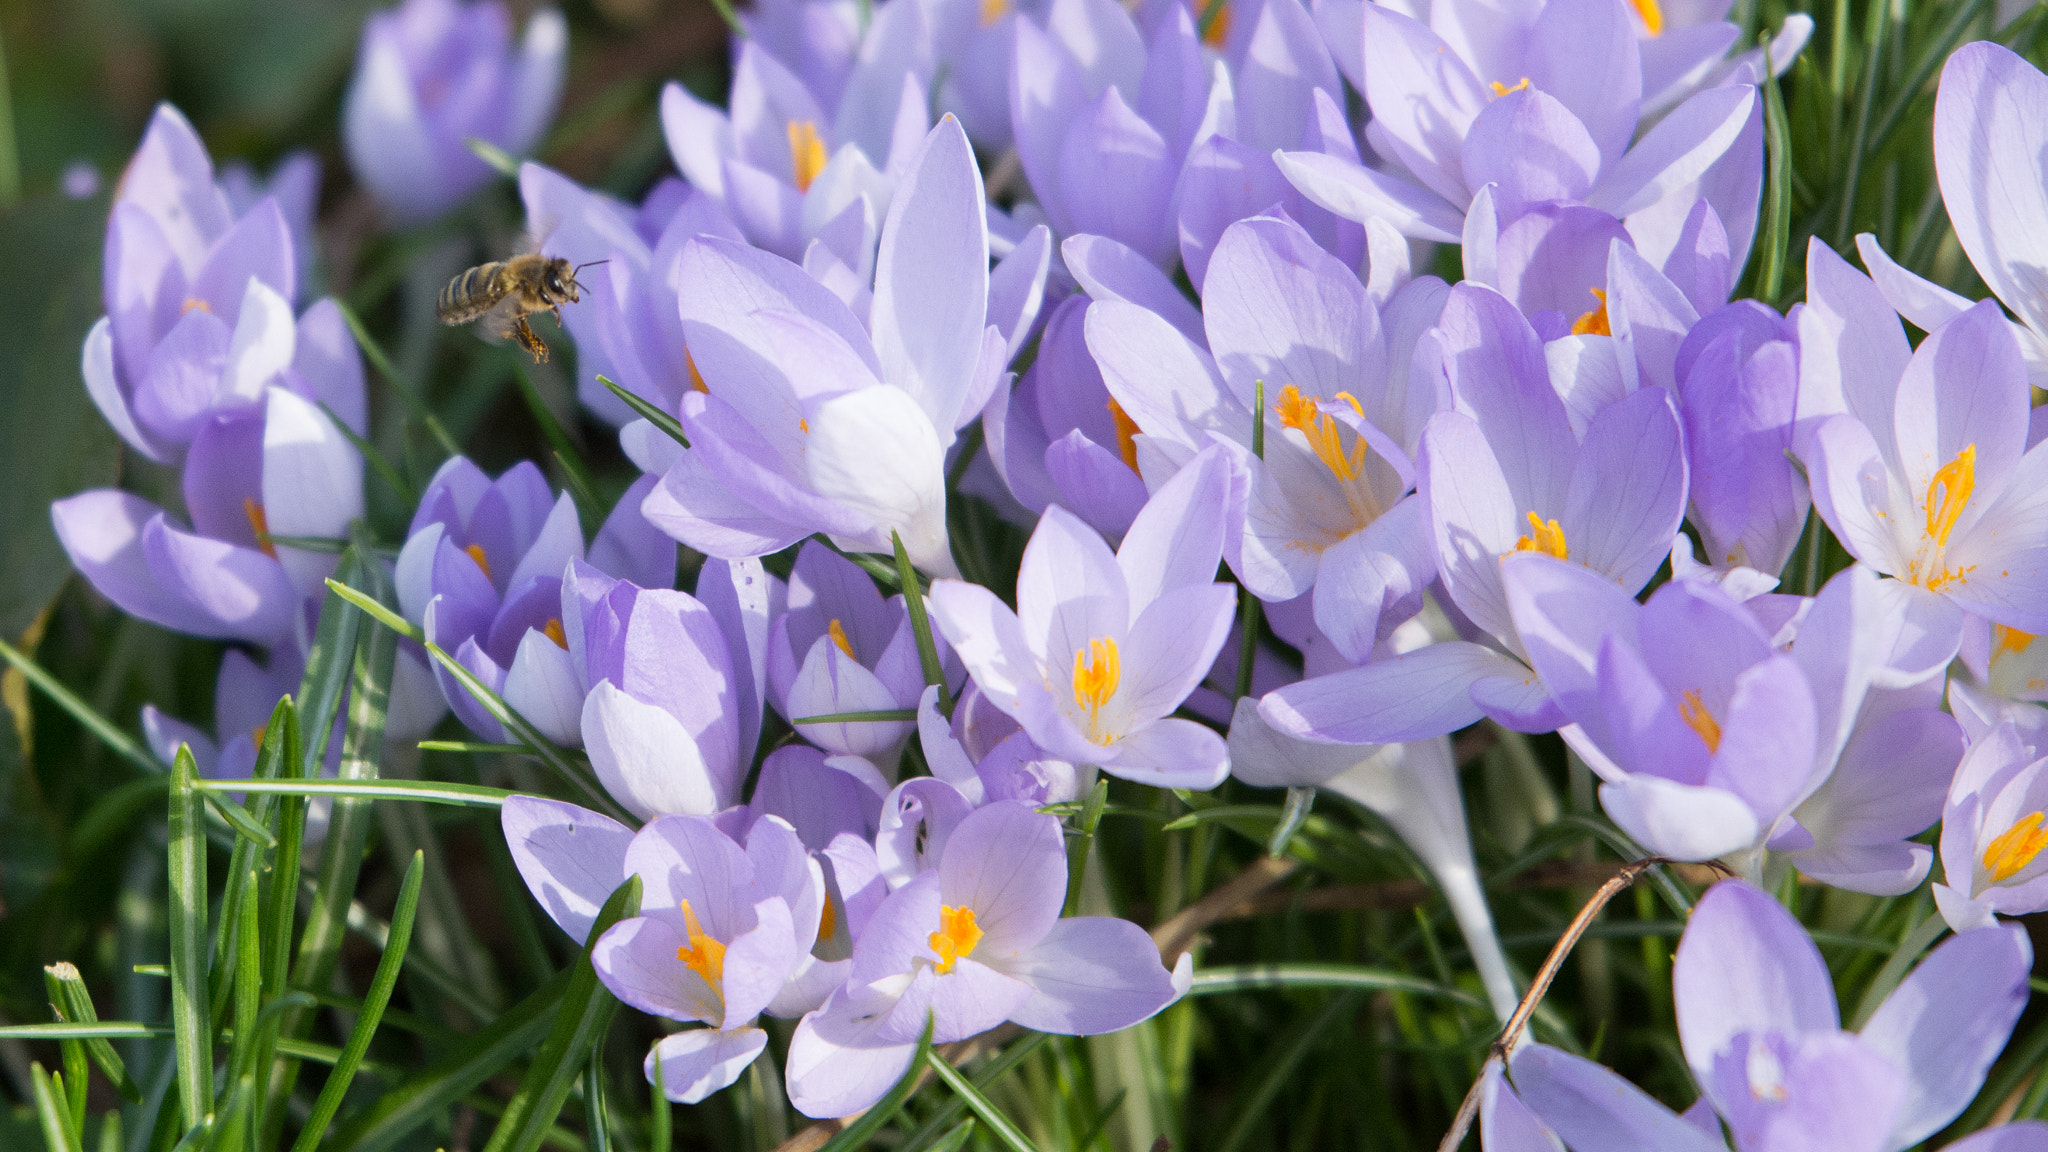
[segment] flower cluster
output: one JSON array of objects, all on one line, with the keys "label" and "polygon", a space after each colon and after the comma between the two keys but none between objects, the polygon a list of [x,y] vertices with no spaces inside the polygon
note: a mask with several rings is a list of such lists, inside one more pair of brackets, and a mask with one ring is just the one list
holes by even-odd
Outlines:
[{"label": "flower cluster", "polygon": [[[1519,998],[1480,891],[1447,737],[1476,722],[1559,736],[1597,777],[1605,815],[1647,854],[1891,896],[1926,883],[1956,932],[1855,1033],[1843,1032],[1819,954],[1782,908],[1740,880],[1702,898],[1675,967],[1680,1036],[1707,1106],[1680,1118],[1587,1061],[1531,1045],[1488,1090],[1490,1148],[1723,1147],[1717,1114],[1742,1148],[1906,1148],[1959,1114],[2016,1020],[2030,950],[1999,917],[2048,908],[2048,648],[2048,427],[2029,390],[2048,377],[2047,230],[2048,77],[1994,44],[1960,49],[1942,74],[1935,156],[1956,235],[1999,301],[1968,302],[1911,275],[1863,236],[1861,271],[1817,239],[1807,253],[1805,301],[1786,312],[1732,296],[1751,251],[1762,183],[1764,61],[1789,66],[1811,25],[1791,18],[1765,53],[1735,54],[1725,4],[1666,11],[1654,0],[1429,3],[936,0],[764,0],[750,10],[723,108],[670,86],[659,115],[678,172],[629,205],[528,160],[516,184],[543,255],[602,265],[568,313],[577,393],[642,473],[596,528],[528,462],[493,477],[455,456],[428,483],[391,565],[399,610],[450,662],[405,647],[402,736],[420,736],[449,708],[482,741],[513,740],[497,704],[587,763],[627,823],[553,799],[507,801],[502,829],[532,893],[622,1002],[681,1023],[647,1058],[669,1097],[692,1103],[732,1083],[768,1043],[760,1016],[799,1019],[783,1067],[794,1106],[817,1118],[862,1111],[905,1074],[920,1039],[959,1041],[1002,1024],[1081,1035],[1129,1027],[1187,992],[1191,969],[1128,921],[1071,912],[1062,815],[1103,774],[1156,788],[1327,787],[1381,814],[1437,877],[1500,1016]],[[363,512],[364,372],[332,302],[294,312],[302,266],[283,196],[238,204],[185,121],[164,108],[123,179],[107,239],[106,310],[83,350],[88,390],[134,451],[182,470],[185,520],[116,490],[59,501],[52,515],[79,571],[122,609],[166,628],[243,643],[224,663],[214,739],[151,712],[151,735],[247,766],[253,716],[297,679],[332,552]],[[344,125],[354,172],[401,222],[441,214],[490,177],[464,140],[528,152],[550,119],[566,50],[559,16],[538,14],[517,50],[498,5],[412,0],[368,27]],[[949,510],[970,491],[1030,532],[1014,582],[956,558]],[[1838,539],[1855,563],[1798,593],[1779,584],[1806,528]],[[632,876],[644,911],[592,938],[598,908]],[[1438,243],[1461,246],[1458,283],[1419,273]],[[855,553],[904,557],[886,599]],[[771,710],[793,738],[763,751]],[[698,571],[677,591],[677,543]]]}]

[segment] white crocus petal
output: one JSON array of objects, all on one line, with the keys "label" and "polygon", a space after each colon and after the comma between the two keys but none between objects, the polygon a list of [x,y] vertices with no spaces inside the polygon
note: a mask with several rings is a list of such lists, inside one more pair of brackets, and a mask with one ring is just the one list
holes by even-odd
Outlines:
[{"label": "white crocus petal", "polygon": [[[267,528],[274,535],[343,538],[351,522],[363,515],[362,460],[356,449],[314,404],[282,388],[270,388],[267,393],[263,435],[261,492]],[[335,555],[279,546],[275,552],[297,589],[308,595],[315,594],[338,560]]]},{"label": "white crocus petal", "polygon": [[864,388],[825,400],[813,412],[804,460],[813,489],[875,522],[875,538],[866,544],[886,550],[890,531],[899,532],[911,559],[921,570],[936,576],[956,576],[946,532],[943,451],[940,436],[916,401],[900,390],[887,386]]},{"label": "white crocus petal", "polygon": [[619,430],[619,442],[624,453],[643,473],[659,476],[664,475],[686,452],[685,447],[646,419],[637,419],[628,423]]},{"label": "white crocus petal", "polygon": [[438,197],[436,146],[427,133],[425,118],[417,100],[406,61],[392,26],[374,21],[366,31],[358,71],[345,100],[343,115],[343,143],[352,169],[364,183],[384,195],[408,187],[419,187],[422,198]]},{"label": "white crocus petal", "polygon": [[102,316],[90,331],[83,346],[82,371],[89,395],[103,416],[123,440],[152,461],[165,462],[165,453],[137,425],[127,400],[121,392],[116,374],[110,318]]},{"label": "white crocus petal", "polygon": [[446,531],[445,525],[437,521],[426,526],[409,538],[399,552],[394,568],[394,580],[400,611],[406,619],[416,624],[423,622],[426,607],[433,594],[431,584],[434,559]]},{"label": "white crocus petal", "polygon": [[574,747],[581,744],[580,721],[584,696],[570,654],[544,633],[529,629],[520,641],[502,691],[506,703],[558,745]]},{"label": "white crocus petal", "polygon": [[1681,861],[1706,862],[1747,848],[1756,843],[1761,831],[1754,813],[1736,794],[1717,788],[1682,784],[1659,777],[1638,773],[1600,787],[1602,805],[1618,826],[1651,852]]},{"label": "white crocus petal", "polygon": [[878,255],[871,326],[884,377],[916,399],[934,425],[950,432],[961,409],[980,354],[989,284],[989,262],[982,181],[972,150],[957,120],[947,115],[929,135],[913,169],[890,204]]},{"label": "white crocus petal", "polygon": [[711,815],[724,807],[693,737],[672,714],[633,698],[607,681],[601,681],[585,699],[581,719],[581,734],[594,770],[609,793],[636,815],[646,819],[665,814]]},{"label": "white crocus petal", "polygon": [[296,321],[288,300],[254,276],[249,278],[230,343],[226,366],[217,389],[217,404],[257,400],[265,386],[292,363],[296,350]]},{"label": "white crocus petal", "polygon": [[503,587],[504,592],[509,593],[521,587],[528,579],[538,576],[556,577],[562,573],[571,559],[582,559],[584,555],[583,537],[577,510],[570,495],[564,491],[558,498],[537,536]]}]

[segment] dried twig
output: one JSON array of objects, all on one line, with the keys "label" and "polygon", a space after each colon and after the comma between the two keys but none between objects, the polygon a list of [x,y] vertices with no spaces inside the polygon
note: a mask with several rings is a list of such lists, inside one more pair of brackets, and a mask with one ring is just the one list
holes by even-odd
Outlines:
[{"label": "dried twig", "polygon": [[1235,877],[1155,928],[1151,935],[1165,962],[1171,966],[1201,932],[1216,921],[1229,917],[1234,910],[1268,888],[1289,876],[1298,866],[1295,860],[1261,856]]}]

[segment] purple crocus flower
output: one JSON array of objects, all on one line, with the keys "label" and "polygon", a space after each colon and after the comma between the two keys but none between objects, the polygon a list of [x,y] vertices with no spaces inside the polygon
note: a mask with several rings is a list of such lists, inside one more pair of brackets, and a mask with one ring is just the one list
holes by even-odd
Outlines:
[{"label": "purple crocus flower", "polygon": [[1509,301],[1491,289],[1462,283],[1451,289],[1435,339],[1456,409],[1435,414],[1423,433],[1417,481],[1441,580],[1454,606],[1491,642],[1449,641],[1293,685],[1268,695],[1260,706],[1267,721],[1289,735],[1338,743],[1400,743],[1452,731],[1487,715],[1517,731],[1548,731],[1565,722],[1540,679],[1528,668],[1502,586],[1501,557],[1532,549],[1584,566],[1628,595],[1645,585],[1669,552],[1686,501],[1686,470],[1678,417],[1669,392],[1643,387],[1600,409],[1580,430],[1551,382],[1539,335]]},{"label": "purple crocus flower", "polygon": [[[202,777],[235,779],[252,777],[265,727],[280,697],[297,692],[303,672],[303,662],[292,649],[283,649],[262,663],[240,649],[231,648],[224,652],[216,683],[213,735],[161,712],[152,705],[144,705],[141,718],[143,731],[152,751],[168,766],[181,745],[189,747]],[[339,758],[340,741],[330,742],[329,755]]]},{"label": "purple crocus flower", "polygon": [[694,549],[725,558],[766,555],[822,530],[845,549],[888,552],[898,532],[912,561],[928,572],[954,572],[945,525],[944,453],[956,430],[977,415],[1012,351],[1001,329],[989,324],[990,275],[981,178],[963,131],[949,118],[932,129],[892,200],[880,243],[872,305],[866,325],[836,295],[791,263],[755,249],[703,237],[686,242],[681,255],[681,315],[690,355],[708,390],[685,393],[679,414],[692,446],[668,456],[663,480],[642,505],[649,520]]},{"label": "purple crocus flower", "polygon": [[1080,797],[1083,783],[1081,770],[1071,762],[1054,757],[1039,747],[1012,716],[1002,711],[971,681],[956,701],[953,717],[948,721],[939,711],[937,688],[928,689],[919,704],[918,724],[921,747],[934,777],[950,785],[973,806],[1000,800],[1022,800],[1037,806],[1072,801]]},{"label": "purple crocus flower", "polygon": [[823,852],[844,834],[864,842],[871,841],[879,826],[886,784],[872,764],[858,756],[830,755],[814,747],[793,743],[775,749],[763,759],[747,808],[749,822],[771,814],[790,824],[808,849]]},{"label": "purple crocus flower", "polygon": [[891,893],[855,940],[846,984],[799,1024],[788,1054],[786,1081],[791,1102],[806,1116],[845,1116],[873,1105],[908,1069],[929,1016],[934,1043],[964,1039],[1009,1020],[1035,1030],[1066,1035],[1093,1035],[1129,1027],[1172,1003],[1188,986],[1192,971],[1187,957],[1169,974],[1144,929],[1114,917],[1059,917],[1068,875],[1059,821],[1019,801],[988,804],[966,816],[953,830],[935,867]]},{"label": "purple crocus flower", "polygon": [[[901,595],[885,601],[868,575],[850,561],[814,541],[803,544],[789,578],[787,608],[771,625],[768,646],[770,701],[801,735],[831,753],[861,756],[879,765],[890,779],[913,726],[911,721],[863,721],[822,724],[798,724],[802,717],[915,708],[926,687],[908,610]],[[959,668],[943,638],[936,637],[941,660]]]},{"label": "purple crocus flower", "polygon": [[[1741,1152],[1780,1152],[1819,1148],[1849,1152],[1894,1152],[1916,1145],[1954,1120],[1975,1094],[2025,1006],[2032,951],[2024,931],[2011,925],[1963,933],[1928,954],[1856,1032],[1843,1031],[1832,982],[1818,949],[1795,918],[1769,895],[1739,880],[1723,880],[1694,907],[1673,965],[1674,1003],[1685,1060]],[[1573,1149],[1653,1147],[1705,1152],[1726,1149],[1710,1113],[1702,1126],[1681,1118],[1600,1065],[1542,1045],[1528,1045],[1510,1063],[1520,1099]]]},{"label": "purple crocus flower", "polygon": [[236,219],[251,213],[267,197],[275,200],[287,223],[296,259],[296,281],[302,293],[312,281],[313,262],[318,249],[315,227],[322,170],[319,157],[307,149],[296,149],[281,158],[266,177],[259,177],[245,161],[231,160],[220,169],[219,184]]},{"label": "purple crocus flower", "polygon": [[1966,619],[1959,657],[1966,669],[1986,691],[2013,701],[2048,702],[2048,644],[2038,643],[2038,636],[1971,616]]},{"label": "purple crocus flower", "polygon": [[1016,613],[983,586],[952,580],[934,581],[930,598],[934,620],[990,701],[1017,721],[1041,749],[1061,758],[1162,787],[1212,788],[1228,773],[1228,756],[1222,738],[1195,721],[1170,717],[1209,669],[1229,630],[1235,595],[1230,585],[1212,583],[1241,480],[1220,446],[1198,456],[1145,505],[1114,555],[1096,533],[1057,505],[1047,508],[1026,548],[1019,574]]},{"label": "purple crocus flower", "polygon": [[1706,567],[1725,572],[1745,567],[1772,581],[1789,559],[1803,529],[1810,503],[1807,485],[1789,461],[1798,381],[1797,323],[1754,301],[1740,301],[1711,313],[1690,330],[1675,357],[1680,413],[1685,426],[1690,478],[1688,518],[1700,532]]},{"label": "purple crocus flower", "polygon": [[2041,852],[2048,844],[2048,831],[2042,830],[2043,810],[2048,808],[2048,759],[2023,739],[2018,727],[2010,721],[1975,739],[1954,776],[1943,814],[1940,847],[1946,881],[1932,886],[1939,909],[1951,926],[1961,932],[1995,923],[1995,913],[2023,915],[2048,906],[2048,859]]},{"label": "purple crocus flower", "polygon": [[[586,554],[578,514],[569,494],[553,497],[537,466],[523,461],[493,481],[464,457],[444,462],[425,491],[396,566],[397,595],[404,614],[552,740],[574,745],[584,698],[565,629],[575,622],[564,595],[564,569]],[[665,586],[673,581],[673,548],[637,513],[637,497],[653,486],[644,480],[637,492],[631,489],[602,527],[590,552],[609,568],[644,585]],[[484,739],[506,740],[502,726],[438,663],[433,670],[452,709]]]},{"label": "purple crocus flower", "polygon": [[1916,350],[1908,345],[1898,319],[1869,282],[1821,244],[1809,249],[1809,301],[1801,316],[1799,452],[1812,486],[1814,506],[1852,556],[1913,588],[1914,611],[1928,632],[1960,640],[1961,609],[2030,634],[2048,630],[2048,507],[2035,498],[2048,482],[2048,450],[2028,447],[2028,375],[2010,325],[1995,302],[1981,302],[1934,329]]},{"label": "purple crocus flower", "polygon": [[[1410,387],[1411,351],[1443,300],[1440,281],[1415,280],[1389,300],[1384,318],[1356,277],[1290,221],[1263,216],[1234,224],[1217,247],[1204,284],[1206,350],[1158,313],[1124,300],[1099,300],[1089,307],[1086,333],[1109,390],[1133,430],[1119,429],[1130,465],[1157,478],[1215,437],[1231,444],[1250,481],[1241,524],[1231,524],[1226,556],[1250,592],[1268,601],[1287,601],[1315,589],[1316,622],[1351,658],[1359,658],[1416,609],[1434,573],[1422,504],[1407,497],[1415,479],[1409,446],[1436,399]],[[1264,422],[1263,456],[1249,452],[1256,421]],[[1266,409],[1254,414],[1261,381]]]},{"label": "purple crocus flower", "polygon": [[350,522],[362,514],[362,458],[324,412],[291,390],[274,386],[258,391],[254,403],[210,414],[200,422],[185,461],[183,489],[192,529],[177,526],[156,506],[130,493],[103,488],[55,502],[50,509],[55,530],[73,563],[98,591],[130,614],[175,631],[271,646],[296,643],[308,621],[308,602],[324,591],[323,579],[333,571],[337,556],[276,543],[272,535],[344,539]]},{"label": "purple crocus flower", "polygon": [[518,46],[513,45],[511,15],[497,0],[405,0],[396,8],[373,14],[366,23],[343,113],[343,142],[352,171],[396,221],[410,225],[438,216],[489,181],[495,173],[468,148],[472,137],[517,156],[532,150],[554,116],[567,67],[567,24],[552,7],[534,13]]}]

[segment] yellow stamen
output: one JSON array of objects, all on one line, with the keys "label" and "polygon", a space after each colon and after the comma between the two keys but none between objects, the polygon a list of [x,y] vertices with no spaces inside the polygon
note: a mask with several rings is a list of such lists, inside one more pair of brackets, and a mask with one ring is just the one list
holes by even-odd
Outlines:
[{"label": "yellow stamen", "polygon": [[492,570],[483,547],[479,544],[472,544],[462,549],[478,566],[488,580],[492,575]]},{"label": "yellow stamen", "polygon": [[1490,87],[1496,99],[1520,91],[1528,89],[1532,83],[1526,75],[1516,85],[1508,86],[1498,81],[1491,82]]},{"label": "yellow stamen", "polygon": [[709,394],[709,388],[694,362],[694,359],[686,349],[685,356],[691,390],[702,393]]},{"label": "yellow stamen", "polygon": [[194,297],[187,297],[181,308],[181,315],[197,310],[211,314],[212,310],[210,306],[205,300]]},{"label": "yellow stamen", "polygon": [[1939,468],[1929,482],[1924,500],[1926,539],[1913,565],[1912,580],[1934,592],[1967,575],[1969,569],[1949,569],[1945,562],[1945,552],[1955,527],[1972,496],[1974,484],[1975,444],[1963,446],[1954,458]]},{"label": "yellow stamen", "polygon": [[857,659],[840,619],[834,618],[829,621],[828,628],[828,633],[833,643],[850,659]]},{"label": "yellow stamen", "polygon": [[723,961],[726,950],[725,945],[704,932],[687,899],[682,899],[680,903],[689,943],[677,951],[677,958],[715,988],[720,988]]},{"label": "yellow stamen", "polygon": [[1991,842],[1983,855],[1983,863],[1992,883],[2003,882],[2027,868],[2048,844],[2048,829],[2043,829],[2044,812],[2036,811],[2023,817]]},{"label": "yellow stamen", "polygon": [[1117,644],[1113,639],[1105,637],[1089,640],[1087,649],[1075,651],[1072,679],[1074,699],[1089,712],[1090,739],[1099,739],[1096,733],[1099,711],[1116,692],[1120,677],[1120,659]]},{"label": "yellow stamen", "polygon": [[982,0],[980,7],[980,22],[985,27],[993,24],[1010,11],[1011,5],[1009,0]]},{"label": "yellow stamen", "polygon": [[255,535],[258,549],[274,559],[277,555],[267,524],[267,519],[263,505],[253,498],[245,497],[243,501],[243,509]]},{"label": "yellow stamen", "polygon": [[2003,652],[2021,653],[2027,650],[2036,637],[2032,634],[2005,625],[1993,624],[1992,629],[1994,657]]},{"label": "yellow stamen", "polygon": [[1658,0],[1628,0],[1631,5],[1642,20],[1649,36],[1658,37],[1664,29],[1664,17]]},{"label": "yellow stamen", "polygon": [[1134,473],[1139,471],[1135,438],[1141,429],[1112,397],[1106,405],[1114,423],[1117,442],[1121,458]]},{"label": "yellow stamen", "polygon": [[807,419],[805,418],[800,418],[799,423],[800,432],[807,435],[809,431]]},{"label": "yellow stamen", "polygon": [[551,618],[546,621],[541,630],[544,635],[562,649],[566,651],[568,647],[562,621],[558,618]]},{"label": "yellow stamen", "polygon": [[826,148],[814,121],[793,121],[787,123],[787,135],[792,157],[793,181],[799,193],[807,192],[811,184],[827,164]]},{"label": "yellow stamen", "polygon": [[836,915],[829,897],[824,901],[816,936],[820,940],[826,940],[832,937],[836,929]]},{"label": "yellow stamen", "polygon": [[930,946],[940,959],[935,968],[941,974],[950,973],[959,958],[970,955],[984,934],[977,924],[973,910],[968,907],[942,906],[940,911],[941,929],[928,936]]},{"label": "yellow stamen", "polygon": [[1203,29],[1201,38],[1204,44],[1213,49],[1222,49],[1228,41],[1232,20],[1232,11],[1228,0],[1224,0],[1216,9]]},{"label": "yellow stamen", "polygon": [[1607,310],[1607,295],[1601,288],[1588,289],[1598,302],[1596,307],[1577,318],[1571,329],[1573,335],[1595,335],[1608,336],[1612,335]]},{"label": "yellow stamen", "polygon": [[1568,559],[1568,549],[1564,533],[1558,520],[1554,518],[1544,521],[1532,511],[1525,514],[1531,526],[1531,534],[1518,537],[1514,550],[1518,552],[1539,551],[1560,559]]},{"label": "yellow stamen", "polygon": [[[1341,480],[1350,481],[1358,477],[1366,459],[1368,447],[1363,439],[1356,440],[1348,451],[1343,447],[1337,420],[1320,410],[1314,398],[1303,396],[1295,385],[1290,384],[1283,387],[1274,411],[1283,426],[1301,431],[1314,454]],[[1346,394],[1340,396],[1357,408],[1357,401]]]},{"label": "yellow stamen", "polygon": [[1687,689],[1682,695],[1679,705],[1680,716],[1701,738],[1710,754],[1717,753],[1722,735],[1719,724],[1701,700],[1699,692]]}]

